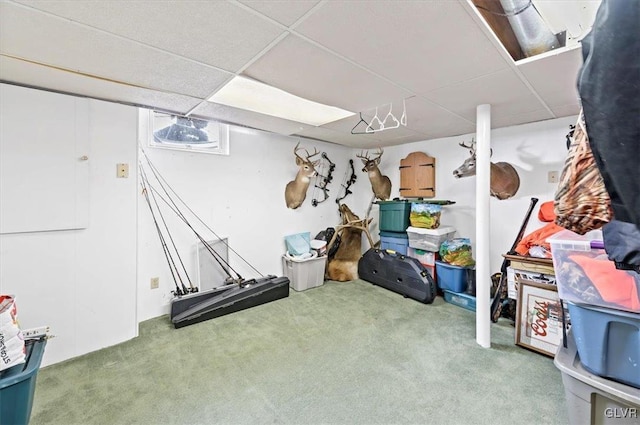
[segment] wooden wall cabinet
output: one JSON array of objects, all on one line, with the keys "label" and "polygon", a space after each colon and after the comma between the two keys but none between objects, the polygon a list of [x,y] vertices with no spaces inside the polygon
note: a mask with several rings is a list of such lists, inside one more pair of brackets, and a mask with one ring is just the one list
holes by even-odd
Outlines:
[{"label": "wooden wall cabinet", "polygon": [[431,198],[435,197],[435,159],[422,152],[413,152],[400,161],[400,185],[399,192],[402,197],[407,198]]}]

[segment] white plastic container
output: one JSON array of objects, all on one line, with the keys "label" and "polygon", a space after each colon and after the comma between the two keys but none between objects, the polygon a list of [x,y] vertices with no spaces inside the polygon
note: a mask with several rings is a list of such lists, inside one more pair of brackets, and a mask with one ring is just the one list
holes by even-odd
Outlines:
[{"label": "white plastic container", "polygon": [[564,387],[570,425],[596,424],[627,425],[637,425],[640,421],[640,390],[590,373],[582,366],[573,337],[570,331],[567,338],[567,349],[560,345],[554,360],[555,366],[560,370]]},{"label": "white plastic container", "polygon": [[608,260],[607,254],[601,246],[602,234],[601,230],[594,230],[582,236],[568,230],[563,230],[547,238],[551,248],[559,296],[561,299],[579,304],[586,304],[608,308],[612,308],[635,313],[640,313],[640,305],[635,301],[640,290],[640,279],[634,271],[616,269],[614,263]]},{"label": "white plastic container", "polygon": [[290,287],[297,291],[302,291],[323,285],[327,258],[326,256],[309,258],[304,260],[298,260],[286,255],[282,256],[283,273],[290,281]]},{"label": "white plastic container", "polygon": [[446,226],[435,229],[430,229],[414,227],[408,227],[406,231],[409,238],[409,246],[412,248],[435,252],[438,252],[441,244],[445,241],[453,238],[455,232],[455,228]]}]

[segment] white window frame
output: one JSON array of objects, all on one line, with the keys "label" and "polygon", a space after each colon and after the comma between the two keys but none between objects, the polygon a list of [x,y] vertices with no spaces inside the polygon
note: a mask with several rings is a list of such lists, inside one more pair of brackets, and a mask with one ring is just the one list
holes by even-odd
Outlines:
[{"label": "white window frame", "polygon": [[208,131],[209,134],[217,134],[218,138],[217,143],[203,145],[183,143],[160,142],[153,136],[156,129],[156,113],[168,116],[172,114],[151,110],[147,110],[148,116],[148,128],[146,140],[146,145],[151,148],[163,149],[202,153],[218,155],[229,155],[229,125],[225,123],[221,123],[216,121],[203,119],[209,123],[208,126],[213,126],[217,127],[217,131]]}]

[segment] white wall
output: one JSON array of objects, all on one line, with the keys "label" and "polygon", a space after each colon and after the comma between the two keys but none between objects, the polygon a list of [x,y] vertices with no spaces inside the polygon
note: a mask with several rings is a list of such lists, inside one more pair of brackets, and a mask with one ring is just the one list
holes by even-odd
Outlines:
[{"label": "white wall", "polygon": [[[284,187],[297,173],[292,151],[298,139],[233,126],[230,135],[231,156],[219,156],[149,148],[145,151],[165,178],[192,209],[219,235],[229,237],[229,244],[262,273],[281,275],[281,256],[285,251],[283,236],[309,230],[313,235],[329,226],[335,226],[339,219],[334,198],[344,178],[349,158],[353,158],[358,179],[346,203],[362,218],[366,213],[372,193],[367,174],[362,172],[362,162],[354,156],[361,151],[327,143],[302,140],[301,146],[326,152],[337,165],[331,189],[331,199],[315,208],[310,203],[314,190],[310,187],[304,204],[296,210],[285,208]],[[565,136],[577,117],[572,117],[494,130],[492,134],[493,161],[508,161],[516,167],[521,179],[520,189],[514,198],[501,201],[491,198],[491,269],[498,272],[502,261],[501,255],[511,247],[531,198],[536,196],[542,202],[553,199],[556,184],[547,183],[547,171],[560,171],[566,155]],[[468,157],[468,151],[458,146],[461,141],[470,142],[470,135],[421,142],[385,148],[380,168],[392,181],[392,197],[399,197],[399,162],[411,152],[422,151],[436,158],[436,198],[455,200],[455,205],[444,207],[441,225],[453,225],[458,231],[457,236],[475,239],[475,177],[456,180],[451,173]],[[143,320],[167,313],[173,285],[151,217],[143,198],[139,195],[139,257],[138,261],[139,319]],[[195,236],[176,220],[171,219],[170,226],[189,271],[195,276]],[[232,253],[231,263],[244,277],[255,277],[256,273],[249,269]],[[378,239],[378,208],[375,204],[370,215],[373,219],[371,230],[374,240]],[[529,223],[529,230],[541,227],[536,210]],[[160,289],[150,289],[151,277],[160,277]],[[199,226],[197,231],[211,235]],[[363,250],[369,246],[363,239]]]},{"label": "white wall", "polygon": [[[137,108],[91,100],[89,114],[90,122],[89,185],[89,225],[87,229],[10,234],[0,235],[0,292],[16,295],[20,325],[25,328],[49,325],[55,338],[49,341],[42,364],[47,365],[128,340],[137,335],[136,300],[136,178],[135,174],[137,126]],[[129,163],[133,172],[128,179],[116,179],[116,163]],[[37,117],[31,117],[30,126],[37,126]]]},{"label": "white wall", "polygon": [[[152,148],[144,149],[152,162],[186,204],[218,235],[228,237],[229,245],[264,275],[282,275],[281,257],[285,251],[284,236],[300,232],[310,232],[312,237],[322,230],[338,224],[339,217],[335,197],[345,173],[351,149],[333,144],[278,135],[265,132],[232,126],[230,132],[230,156],[225,156]],[[167,313],[174,286],[146,201],[139,195],[139,256],[138,260],[139,300],[139,319],[143,320]],[[297,210],[288,209],[285,204],[284,191],[286,184],[294,178],[297,172],[293,150],[298,141],[312,153],[314,148],[326,153],[336,165],[334,180],[329,186],[331,198],[315,207],[311,205],[313,187],[309,187],[306,200]],[[195,251],[196,235],[171,216],[169,227],[181,251],[187,270],[195,278]],[[230,263],[245,279],[260,276],[231,252]],[[150,289],[150,280],[154,277],[160,277],[160,289]],[[196,230],[208,239],[213,235],[198,225]],[[366,179],[360,179],[353,189],[365,187]],[[322,199],[319,189],[316,196]]]},{"label": "white wall", "polygon": [[[557,184],[547,182],[549,171],[561,171],[567,153],[565,136],[569,131],[569,124],[575,124],[577,116],[491,130],[492,162],[502,161],[511,163],[516,169],[520,177],[520,188],[514,197],[507,200],[498,200],[492,196],[490,207],[491,257],[491,270],[498,273],[503,259],[501,255],[510,249],[521,225],[532,197],[538,198],[539,202],[530,219],[526,234],[546,224],[537,219],[538,206],[544,202],[553,200]],[[456,237],[470,237],[475,250],[475,177],[455,179],[451,173],[470,155],[468,150],[457,145],[461,142],[469,143],[473,134],[419,142],[386,148],[383,157],[383,172],[387,171],[393,185],[391,197],[398,197],[399,169],[389,164],[397,164],[411,152],[422,151],[436,158],[436,199],[452,199],[456,204],[444,207],[441,218],[441,225],[451,225],[457,229]]]},{"label": "white wall", "polygon": [[[149,212],[136,182],[137,137],[138,111],[132,107],[90,100],[90,221],[88,229],[0,235],[0,292],[17,295],[22,328],[50,325],[55,336],[47,347],[44,364],[50,364],[124,341],[137,335],[137,322],[167,313],[173,286]],[[146,152],[166,179],[191,208],[219,235],[227,236],[232,247],[264,274],[282,275],[281,256],[285,251],[283,236],[304,231],[315,233],[339,222],[335,199],[346,172],[349,158],[354,158],[358,179],[346,203],[363,218],[371,198],[371,187],[357,155],[361,151],[327,143],[301,140],[302,147],[325,151],[337,165],[331,189],[331,199],[315,208],[310,204],[314,189],[309,189],[305,203],[296,211],[285,208],[284,187],[298,172],[292,151],[298,139],[233,126],[230,135],[231,156],[220,156],[147,148]],[[521,188],[514,198],[503,201],[491,200],[491,269],[498,271],[502,260],[500,255],[510,248],[532,196],[544,201],[553,199],[555,184],[547,183],[547,171],[560,171],[566,155],[565,136],[576,117],[560,119],[494,130],[492,134],[493,161],[510,161],[517,169],[521,178]],[[453,199],[457,204],[445,207],[441,224],[457,227],[459,236],[475,238],[474,177],[455,180],[451,173],[469,154],[457,143],[471,140],[470,135],[427,141],[386,148],[380,169],[392,179],[392,197],[398,197],[399,161],[413,151],[422,151],[437,158],[436,169],[437,199]],[[168,221],[189,271],[195,277],[195,235],[169,216]],[[244,277],[256,277],[256,273],[231,254],[231,263]],[[129,179],[116,179],[116,163],[130,163]],[[372,232],[376,240],[378,206],[374,206]],[[151,277],[160,277],[160,289],[149,289]],[[534,215],[528,228],[532,230],[542,225]],[[196,229],[209,237],[202,227]]]}]

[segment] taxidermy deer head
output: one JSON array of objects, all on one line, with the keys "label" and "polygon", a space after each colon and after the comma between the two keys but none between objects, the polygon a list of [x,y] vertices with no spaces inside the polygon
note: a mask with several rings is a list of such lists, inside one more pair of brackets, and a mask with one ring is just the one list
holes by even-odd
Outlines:
[{"label": "taxidermy deer head", "polygon": [[[495,197],[501,200],[510,198],[515,195],[519,188],[520,182],[518,174],[514,167],[510,164],[505,162],[490,163],[490,194]],[[453,171],[453,175],[457,178],[472,176],[476,174],[476,162],[475,141],[472,139],[471,145],[467,145],[463,142],[458,145],[470,150],[470,157],[465,160],[462,165]]]},{"label": "taxidermy deer head", "polygon": [[382,175],[378,167],[380,163],[380,159],[384,151],[379,147],[376,158],[370,159],[369,154],[368,150],[366,154],[356,155],[359,158],[361,158],[364,165],[362,171],[368,173],[372,188],[375,198],[382,200],[386,200],[390,198],[391,190],[391,180],[386,176]]},{"label": "taxidermy deer head", "polygon": [[307,190],[310,183],[310,179],[316,176],[315,166],[319,165],[319,161],[314,162],[310,161],[312,157],[321,153],[314,149],[314,153],[310,154],[305,148],[306,158],[304,159],[298,155],[299,143],[294,147],[294,153],[296,160],[296,165],[300,168],[294,180],[287,184],[285,190],[285,197],[287,208],[296,209],[302,204],[306,197]]}]

